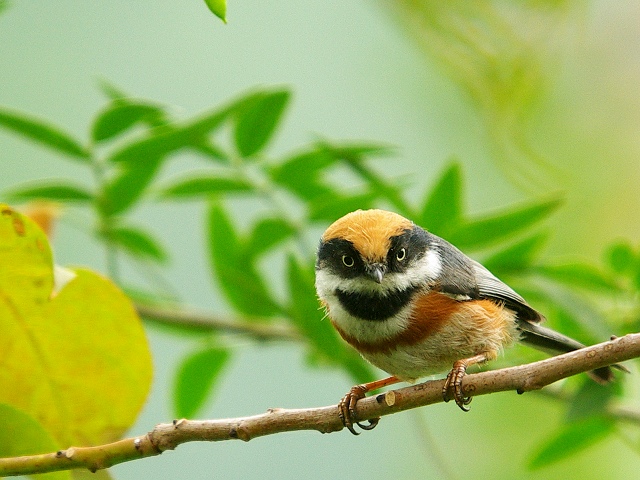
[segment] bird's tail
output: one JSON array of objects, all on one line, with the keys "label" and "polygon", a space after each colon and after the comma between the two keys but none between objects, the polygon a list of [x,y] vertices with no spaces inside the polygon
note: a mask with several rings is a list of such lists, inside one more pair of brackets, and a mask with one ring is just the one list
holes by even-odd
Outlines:
[{"label": "bird's tail", "polygon": [[[555,331],[537,324],[525,321],[520,321],[517,326],[521,332],[521,340],[525,343],[535,348],[554,355],[571,352],[586,347],[582,343]],[[611,367],[629,373],[628,369],[618,363],[610,366],[599,368],[587,373],[597,382],[603,384],[609,383],[614,380],[614,376]]]}]

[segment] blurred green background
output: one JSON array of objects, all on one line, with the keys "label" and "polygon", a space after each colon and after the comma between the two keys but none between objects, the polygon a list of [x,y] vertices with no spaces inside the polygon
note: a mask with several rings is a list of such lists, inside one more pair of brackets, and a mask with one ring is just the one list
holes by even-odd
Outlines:
[{"label": "blurred green background", "polygon": [[[334,139],[379,141],[397,146],[397,157],[377,164],[380,172],[408,177],[416,194],[425,190],[452,157],[463,163],[470,212],[485,212],[518,201],[562,193],[567,203],[550,221],[553,232],[547,257],[577,255],[598,261],[605,245],[618,238],[640,238],[640,135],[640,5],[633,1],[553,2],[428,2],[410,1],[244,2],[230,0],[227,26],[211,15],[201,1],[32,2],[11,0],[0,17],[0,104],[47,118],[81,138],[87,138],[86,124],[104,101],[96,83],[103,77],[130,94],[176,105],[176,116],[193,115],[255,86],[288,85],[295,98],[271,151],[284,153],[320,135]],[[387,478],[462,478],[468,476],[507,478],[636,478],[640,459],[625,446],[624,435],[615,436],[564,462],[531,473],[525,466],[536,447],[552,434],[563,414],[556,404],[534,394],[512,399],[513,393],[477,398],[469,415],[449,405],[439,405],[385,418],[378,428],[357,438],[347,434],[290,433],[244,442],[184,445],[157,458],[115,466],[110,473],[116,478]],[[210,418],[251,415],[272,407],[309,407],[335,403],[350,387],[350,378],[336,372],[305,368],[303,348],[287,345],[260,346],[236,340],[232,365],[202,416]],[[135,216],[158,232],[173,254],[168,277],[186,304],[213,311],[225,311],[225,304],[215,292],[205,265],[202,205],[171,205],[140,209]],[[62,162],[46,150],[0,130],[0,190],[22,181],[47,177],[78,177],[81,173],[72,162]],[[193,341],[149,328],[156,372],[152,395],[131,434],[140,434],[172,418],[170,391],[176,365]],[[55,240],[56,262],[105,269],[102,249],[81,235],[71,219],[58,225]],[[194,159],[186,155],[162,174],[168,175],[195,167]]]}]

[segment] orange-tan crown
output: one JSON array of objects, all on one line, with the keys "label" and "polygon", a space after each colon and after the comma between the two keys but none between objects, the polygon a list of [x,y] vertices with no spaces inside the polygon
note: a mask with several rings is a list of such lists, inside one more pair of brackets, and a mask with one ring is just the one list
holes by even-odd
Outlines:
[{"label": "orange-tan crown", "polygon": [[371,210],[357,210],[342,217],[329,226],[321,238],[324,242],[335,239],[343,239],[352,243],[357,251],[366,259],[373,262],[384,260],[391,245],[391,238],[400,235],[405,231],[413,229],[415,224],[398,214],[383,210],[373,209]]}]

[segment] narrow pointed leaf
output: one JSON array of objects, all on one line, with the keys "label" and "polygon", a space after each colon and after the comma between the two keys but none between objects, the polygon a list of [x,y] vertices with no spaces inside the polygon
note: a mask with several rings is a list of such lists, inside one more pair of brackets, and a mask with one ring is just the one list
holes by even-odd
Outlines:
[{"label": "narrow pointed leaf", "polygon": [[574,264],[556,265],[547,265],[537,267],[536,271],[545,277],[558,282],[574,287],[584,288],[589,290],[610,292],[613,293],[621,291],[620,287],[613,279],[609,277],[594,266],[581,263],[572,263]]},{"label": "narrow pointed leaf", "polygon": [[104,194],[101,200],[101,207],[106,214],[111,215],[122,213],[131,207],[140,197],[153,179],[160,165],[160,160],[156,159],[155,161],[151,161],[127,164],[122,167],[120,174],[113,179],[104,190]]},{"label": "narrow pointed leaf", "polygon": [[60,129],[56,126],[48,122],[23,113],[9,110],[4,108],[0,108],[0,126],[22,135],[58,152],[62,153],[80,161],[89,162],[90,160],[89,154],[85,148],[70,135]]},{"label": "narrow pointed leaf", "polygon": [[482,262],[484,266],[497,275],[521,271],[531,267],[542,246],[545,244],[548,238],[547,234],[540,234],[529,237],[494,254]]},{"label": "narrow pointed leaf", "polygon": [[375,192],[369,192],[351,196],[343,196],[337,193],[315,199],[309,203],[309,218],[313,220],[321,221],[334,221],[348,213],[358,209],[365,209],[372,208],[373,203],[377,196]]},{"label": "narrow pointed leaf", "polygon": [[324,196],[331,197],[333,190],[322,183],[319,178],[322,171],[337,163],[338,159],[334,156],[329,154],[326,150],[319,150],[315,149],[310,151],[305,151],[285,160],[282,164],[272,168],[269,173],[273,181],[281,185],[294,194],[304,200],[312,200]]},{"label": "narrow pointed leaf", "polygon": [[260,92],[246,99],[238,108],[234,137],[236,146],[242,157],[249,157],[260,151],[269,141],[278,125],[290,97],[290,93],[285,90],[273,92]]},{"label": "narrow pointed leaf", "polygon": [[252,259],[242,247],[242,244],[234,227],[223,208],[219,205],[214,204],[211,208],[209,214],[209,248],[212,265],[212,271],[222,291],[231,304],[239,311],[248,315],[264,317],[275,315],[279,312],[279,308],[267,289],[265,281],[260,275]]},{"label": "narrow pointed leaf", "polygon": [[202,174],[190,178],[179,180],[161,190],[160,196],[163,198],[184,199],[192,199],[215,194],[240,193],[244,193],[253,191],[253,186],[245,180],[215,176],[208,174]]},{"label": "narrow pointed leaf", "polygon": [[248,249],[250,255],[256,257],[266,252],[287,239],[292,237],[296,231],[294,227],[288,222],[279,218],[267,218],[260,221],[255,227],[250,237]]},{"label": "narrow pointed leaf", "polygon": [[10,198],[18,201],[27,200],[44,199],[65,202],[89,202],[93,200],[94,196],[90,191],[81,186],[74,185],[66,181],[46,181],[32,182],[15,188],[5,193],[5,195]]},{"label": "narrow pointed leaf", "polygon": [[119,246],[134,256],[141,257],[164,263],[167,259],[167,253],[157,240],[152,237],[149,233],[138,228],[128,227],[116,227],[108,232],[107,239],[113,243]]},{"label": "narrow pointed leaf", "polygon": [[483,217],[475,220],[467,221],[447,236],[447,240],[463,250],[468,249],[485,247],[505,240],[520,232],[529,228],[547,217],[560,206],[561,200],[554,199],[529,205],[512,208],[497,214]]},{"label": "narrow pointed leaf", "polygon": [[107,159],[111,162],[118,163],[122,162],[135,163],[162,160],[167,156],[183,148],[192,148],[199,149],[207,141],[206,137],[221,125],[231,112],[235,109],[237,105],[233,104],[221,109],[217,109],[183,125],[177,124],[159,127],[153,130],[145,137],[127,145],[118,150]]},{"label": "narrow pointed leaf", "polygon": [[429,193],[421,212],[420,218],[415,220],[417,223],[437,235],[445,236],[462,220],[462,174],[460,165],[456,163],[447,168],[443,173]]},{"label": "narrow pointed leaf", "polygon": [[158,125],[164,116],[164,112],[159,106],[144,102],[136,101],[116,101],[109,104],[98,116],[95,120],[92,127],[92,137],[95,142],[100,142],[111,139],[129,129],[139,123],[145,123],[151,125]]},{"label": "narrow pointed leaf", "polygon": [[230,358],[230,353],[227,349],[219,347],[212,347],[192,353],[182,362],[179,368],[174,388],[174,409],[176,418],[193,418],[213,392],[215,385],[228,362]]},{"label": "narrow pointed leaf", "polygon": [[537,469],[555,463],[579,452],[598,442],[610,434],[614,429],[614,424],[612,421],[599,416],[594,416],[579,421],[566,424],[538,450],[529,463],[530,468]]},{"label": "narrow pointed leaf", "polygon": [[225,23],[227,22],[226,17],[226,0],[205,0],[205,2],[210,11]]}]

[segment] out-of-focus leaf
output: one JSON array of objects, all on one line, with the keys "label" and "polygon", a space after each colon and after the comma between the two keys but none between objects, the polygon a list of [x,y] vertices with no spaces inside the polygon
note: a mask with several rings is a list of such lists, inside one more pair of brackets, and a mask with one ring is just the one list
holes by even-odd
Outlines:
[{"label": "out-of-focus leaf", "polygon": [[521,271],[531,267],[542,246],[546,243],[548,236],[545,234],[539,234],[527,238],[496,253],[483,261],[483,265],[495,274],[499,275],[516,271]]},{"label": "out-of-focus leaf", "polygon": [[562,265],[546,265],[537,267],[536,271],[543,276],[552,280],[574,287],[578,287],[596,291],[619,292],[620,288],[615,281],[595,267],[585,264],[577,263]]},{"label": "out-of-focus leaf", "polygon": [[[16,457],[20,456],[54,452],[61,447],[39,422],[29,415],[9,405],[0,404],[0,438],[0,457]],[[71,472],[53,472],[37,476],[45,480],[71,480]]]},{"label": "out-of-focus leaf", "polygon": [[115,84],[104,78],[98,78],[98,85],[100,89],[107,98],[111,100],[123,100],[130,96],[123,90],[116,86]]},{"label": "out-of-focus leaf", "polygon": [[458,225],[462,218],[462,177],[461,168],[458,163],[452,163],[443,173],[429,193],[426,199],[419,218],[414,221],[435,234],[442,236],[447,236],[454,226]]},{"label": "out-of-focus leaf", "polygon": [[156,125],[161,124],[160,120],[164,118],[164,111],[157,105],[145,102],[129,100],[125,101],[119,100],[110,103],[103,111],[99,113],[92,126],[92,137],[95,142],[101,142],[112,138],[122,133],[137,124],[143,122],[152,125]]},{"label": "out-of-focus leaf", "polygon": [[32,200],[39,199],[52,200],[66,202],[89,202],[93,200],[93,195],[89,190],[82,186],[75,185],[65,180],[58,181],[54,180],[43,180],[34,182],[16,187],[6,192],[6,196],[12,199],[19,200]]},{"label": "out-of-focus leaf", "polygon": [[594,416],[602,414],[616,393],[615,387],[619,388],[619,383],[613,382],[613,385],[601,385],[588,378],[584,378],[582,385],[574,395],[567,412],[567,421],[573,422],[585,419]]},{"label": "out-of-focus leaf", "polygon": [[160,160],[182,148],[188,147],[200,148],[208,135],[221,125],[231,112],[235,111],[237,105],[233,104],[226,107],[212,111],[184,125],[173,125],[159,127],[153,130],[145,137],[127,145],[113,153],[107,160],[116,163],[124,162],[129,163],[152,162]]},{"label": "out-of-focus leaf", "polygon": [[560,200],[553,200],[543,201],[530,205],[512,208],[500,213],[474,220],[466,221],[456,228],[447,236],[447,240],[463,250],[483,247],[500,242],[532,226],[550,215],[561,204]]},{"label": "out-of-focus leaf", "polygon": [[43,120],[27,115],[21,112],[12,111],[4,108],[0,108],[0,126],[4,127],[42,144],[43,145],[78,160],[85,162],[90,162],[90,155],[84,147],[70,135],[60,129],[56,126]]},{"label": "out-of-focus leaf", "polygon": [[266,252],[281,242],[294,235],[296,231],[294,227],[288,222],[279,218],[265,218],[258,223],[254,228],[249,239],[248,250],[251,256],[256,257]]},{"label": "out-of-focus leaf", "polygon": [[[321,354],[324,360],[335,365],[340,365],[352,374],[356,382],[364,383],[372,379],[373,375],[371,370],[358,355],[354,355],[339,338],[328,318],[324,318],[315,294],[313,269],[301,266],[295,258],[291,256],[288,261],[288,282],[291,302],[289,315],[296,326],[309,341],[312,346]],[[313,261],[308,263],[313,266]]]},{"label": "out-of-focus leaf", "polygon": [[306,200],[312,200],[319,197],[324,196],[330,197],[333,193],[332,189],[322,184],[318,178],[321,172],[337,162],[337,158],[330,154],[325,150],[319,150],[316,149],[300,153],[284,161],[282,164],[272,168],[269,173],[273,181],[287,189],[299,197]]},{"label": "out-of-focus leaf", "polygon": [[151,357],[143,328],[131,302],[111,281],[85,270],[75,270],[76,276],[52,298],[53,276],[52,256],[46,236],[32,221],[6,206],[0,206],[0,295],[6,301],[0,302],[0,350],[2,354],[2,367],[0,371],[0,402],[11,405],[36,418],[59,445],[100,444],[116,440],[132,425],[146,398],[152,380]]},{"label": "out-of-focus leaf", "polygon": [[174,410],[177,418],[193,418],[212,391],[230,357],[229,351],[221,347],[211,347],[195,352],[184,359],[179,368],[174,388]]},{"label": "out-of-focus leaf", "polygon": [[259,92],[245,99],[238,107],[234,136],[236,146],[242,157],[249,157],[260,151],[267,143],[272,136],[281,118],[290,97],[289,90],[270,92]]},{"label": "out-of-focus leaf", "polygon": [[389,156],[395,151],[391,146],[379,143],[356,143],[336,144],[324,140],[316,143],[318,148],[326,151],[336,158],[348,162],[360,162],[364,157],[381,156]]},{"label": "out-of-focus leaf", "polygon": [[164,198],[186,199],[190,199],[217,194],[239,193],[252,192],[253,186],[248,182],[241,179],[227,178],[219,176],[213,176],[207,172],[207,174],[193,175],[189,178],[178,180],[161,190],[160,196]]},{"label": "out-of-focus leaf", "polygon": [[365,209],[372,208],[374,200],[378,197],[375,192],[368,192],[360,194],[346,197],[336,193],[327,197],[320,197],[309,202],[309,218],[313,220],[322,221],[334,221],[350,212],[359,209]]},{"label": "out-of-focus leaf", "polygon": [[251,316],[273,316],[279,312],[279,308],[273,300],[266,287],[263,279],[259,274],[251,258],[246,255],[234,227],[221,206],[213,203],[209,213],[209,230],[208,234],[209,248],[212,264],[212,271],[221,289],[231,304],[239,311]]},{"label": "out-of-focus leaf", "polygon": [[156,160],[152,162],[131,163],[123,165],[119,174],[106,187],[100,202],[100,206],[104,213],[111,215],[121,213],[131,207],[140,197],[151,182],[157,171],[160,165],[160,160]]},{"label": "out-of-focus leaf", "polygon": [[205,0],[205,2],[210,11],[225,23],[227,22],[226,17],[226,0]]},{"label": "out-of-focus leaf", "polygon": [[529,467],[533,469],[537,469],[554,463],[564,459],[585,449],[601,440],[610,434],[614,429],[614,422],[600,416],[592,416],[578,421],[565,424],[542,446],[538,450],[529,463]]},{"label": "out-of-focus leaf", "polygon": [[163,262],[167,260],[167,254],[164,248],[148,233],[138,228],[122,227],[116,227],[110,230],[107,237],[108,240],[124,249],[134,256],[138,257],[142,257],[159,262]]},{"label": "out-of-focus leaf", "polygon": [[627,242],[617,242],[609,247],[606,255],[608,263],[615,273],[626,273],[632,270],[639,263],[635,253],[631,245]]}]

